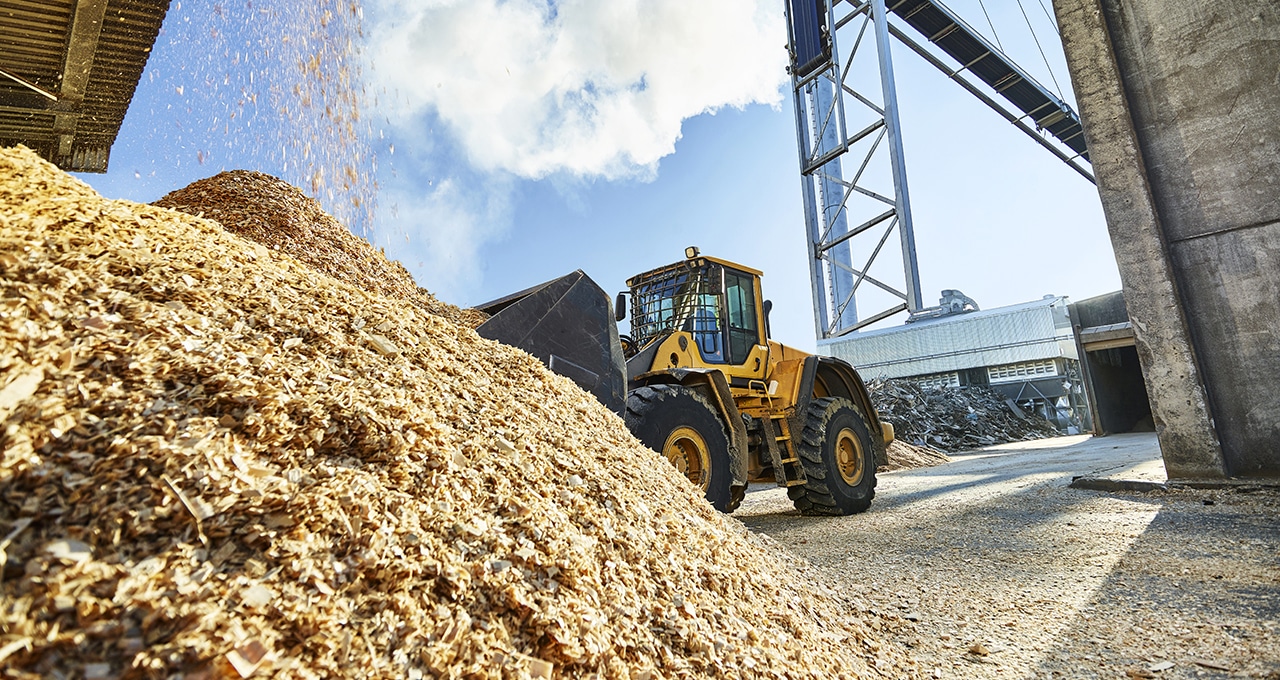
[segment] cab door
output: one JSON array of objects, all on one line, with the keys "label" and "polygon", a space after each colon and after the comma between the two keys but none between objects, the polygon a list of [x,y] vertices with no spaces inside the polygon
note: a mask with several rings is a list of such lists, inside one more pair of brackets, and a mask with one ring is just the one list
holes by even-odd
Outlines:
[{"label": "cab door", "polygon": [[746,373],[755,378],[764,376],[767,351],[760,328],[757,277],[726,268],[724,272],[725,310],[728,364],[746,369]]}]

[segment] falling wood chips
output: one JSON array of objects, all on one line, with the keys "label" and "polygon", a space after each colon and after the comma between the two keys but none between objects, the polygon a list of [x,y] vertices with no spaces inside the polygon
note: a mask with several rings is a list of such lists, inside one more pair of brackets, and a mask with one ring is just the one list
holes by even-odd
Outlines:
[{"label": "falling wood chips", "polygon": [[[911,676],[917,671],[895,648],[875,640],[882,623],[847,594],[834,594],[775,546],[715,511],[657,455],[639,445],[613,414],[524,353],[486,340],[411,303],[366,293],[184,213],[103,198],[25,149],[0,150],[0,391],[22,379],[0,437],[0,534],[8,535],[0,605],[0,649],[7,676],[240,677],[601,677],[605,678]],[[370,343],[375,334],[399,349],[387,354]]]},{"label": "falling wood chips", "polygon": [[410,302],[429,312],[472,327],[479,326],[488,316],[476,310],[464,310],[440,301],[428,291],[419,287],[401,263],[388,259],[383,252],[356,236],[298,189],[277,178],[258,172],[236,170],[221,173],[165,195],[153,204],[215,220],[230,232],[292,256],[328,275],[373,293]]}]

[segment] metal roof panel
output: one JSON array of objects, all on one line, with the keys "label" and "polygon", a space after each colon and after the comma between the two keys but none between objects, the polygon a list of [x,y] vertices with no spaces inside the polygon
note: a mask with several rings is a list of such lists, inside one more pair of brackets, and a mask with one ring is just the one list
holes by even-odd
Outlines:
[{"label": "metal roof panel", "polygon": [[66,171],[106,172],[109,155],[169,6],[169,0],[0,0],[0,113],[0,146],[26,145]]}]

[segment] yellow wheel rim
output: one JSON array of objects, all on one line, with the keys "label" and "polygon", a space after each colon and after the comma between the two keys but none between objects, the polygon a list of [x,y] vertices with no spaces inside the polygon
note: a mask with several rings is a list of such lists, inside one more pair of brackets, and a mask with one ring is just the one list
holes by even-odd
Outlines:
[{"label": "yellow wheel rim", "polygon": [[708,447],[703,437],[693,428],[683,426],[672,431],[663,447],[663,453],[676,469],[692,483],[704,491],[708,488],[710,464]]},{"label": "yellow wheel rim", "polygon": [[860,483],[865,473],[865,461],[860,440],[851,429],[846,428],[841,430],[837,436],[835,453],[837,465],[842,478],[849,486],[855,486]]}]

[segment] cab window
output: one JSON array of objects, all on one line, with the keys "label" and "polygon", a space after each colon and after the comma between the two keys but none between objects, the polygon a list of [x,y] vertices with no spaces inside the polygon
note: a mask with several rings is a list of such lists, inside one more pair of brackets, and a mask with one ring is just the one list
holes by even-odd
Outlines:
[{"label": "cab window", "polygon": [[720,326],[720,311],[719,306],[720,296],[713,294],[700,294],[697,298],[692,317],[693,324],[692,333],[703,361],[710,363],[721,363],[725,361],[724,355],[723,336]]},{"label": "cab window", "polygon": [[752,277],[726,270],[725,275],[729,361],[733,364],[741,364],[745,362],[753,347],[759,343],[759,334],[756,313],[754,282]]}]

